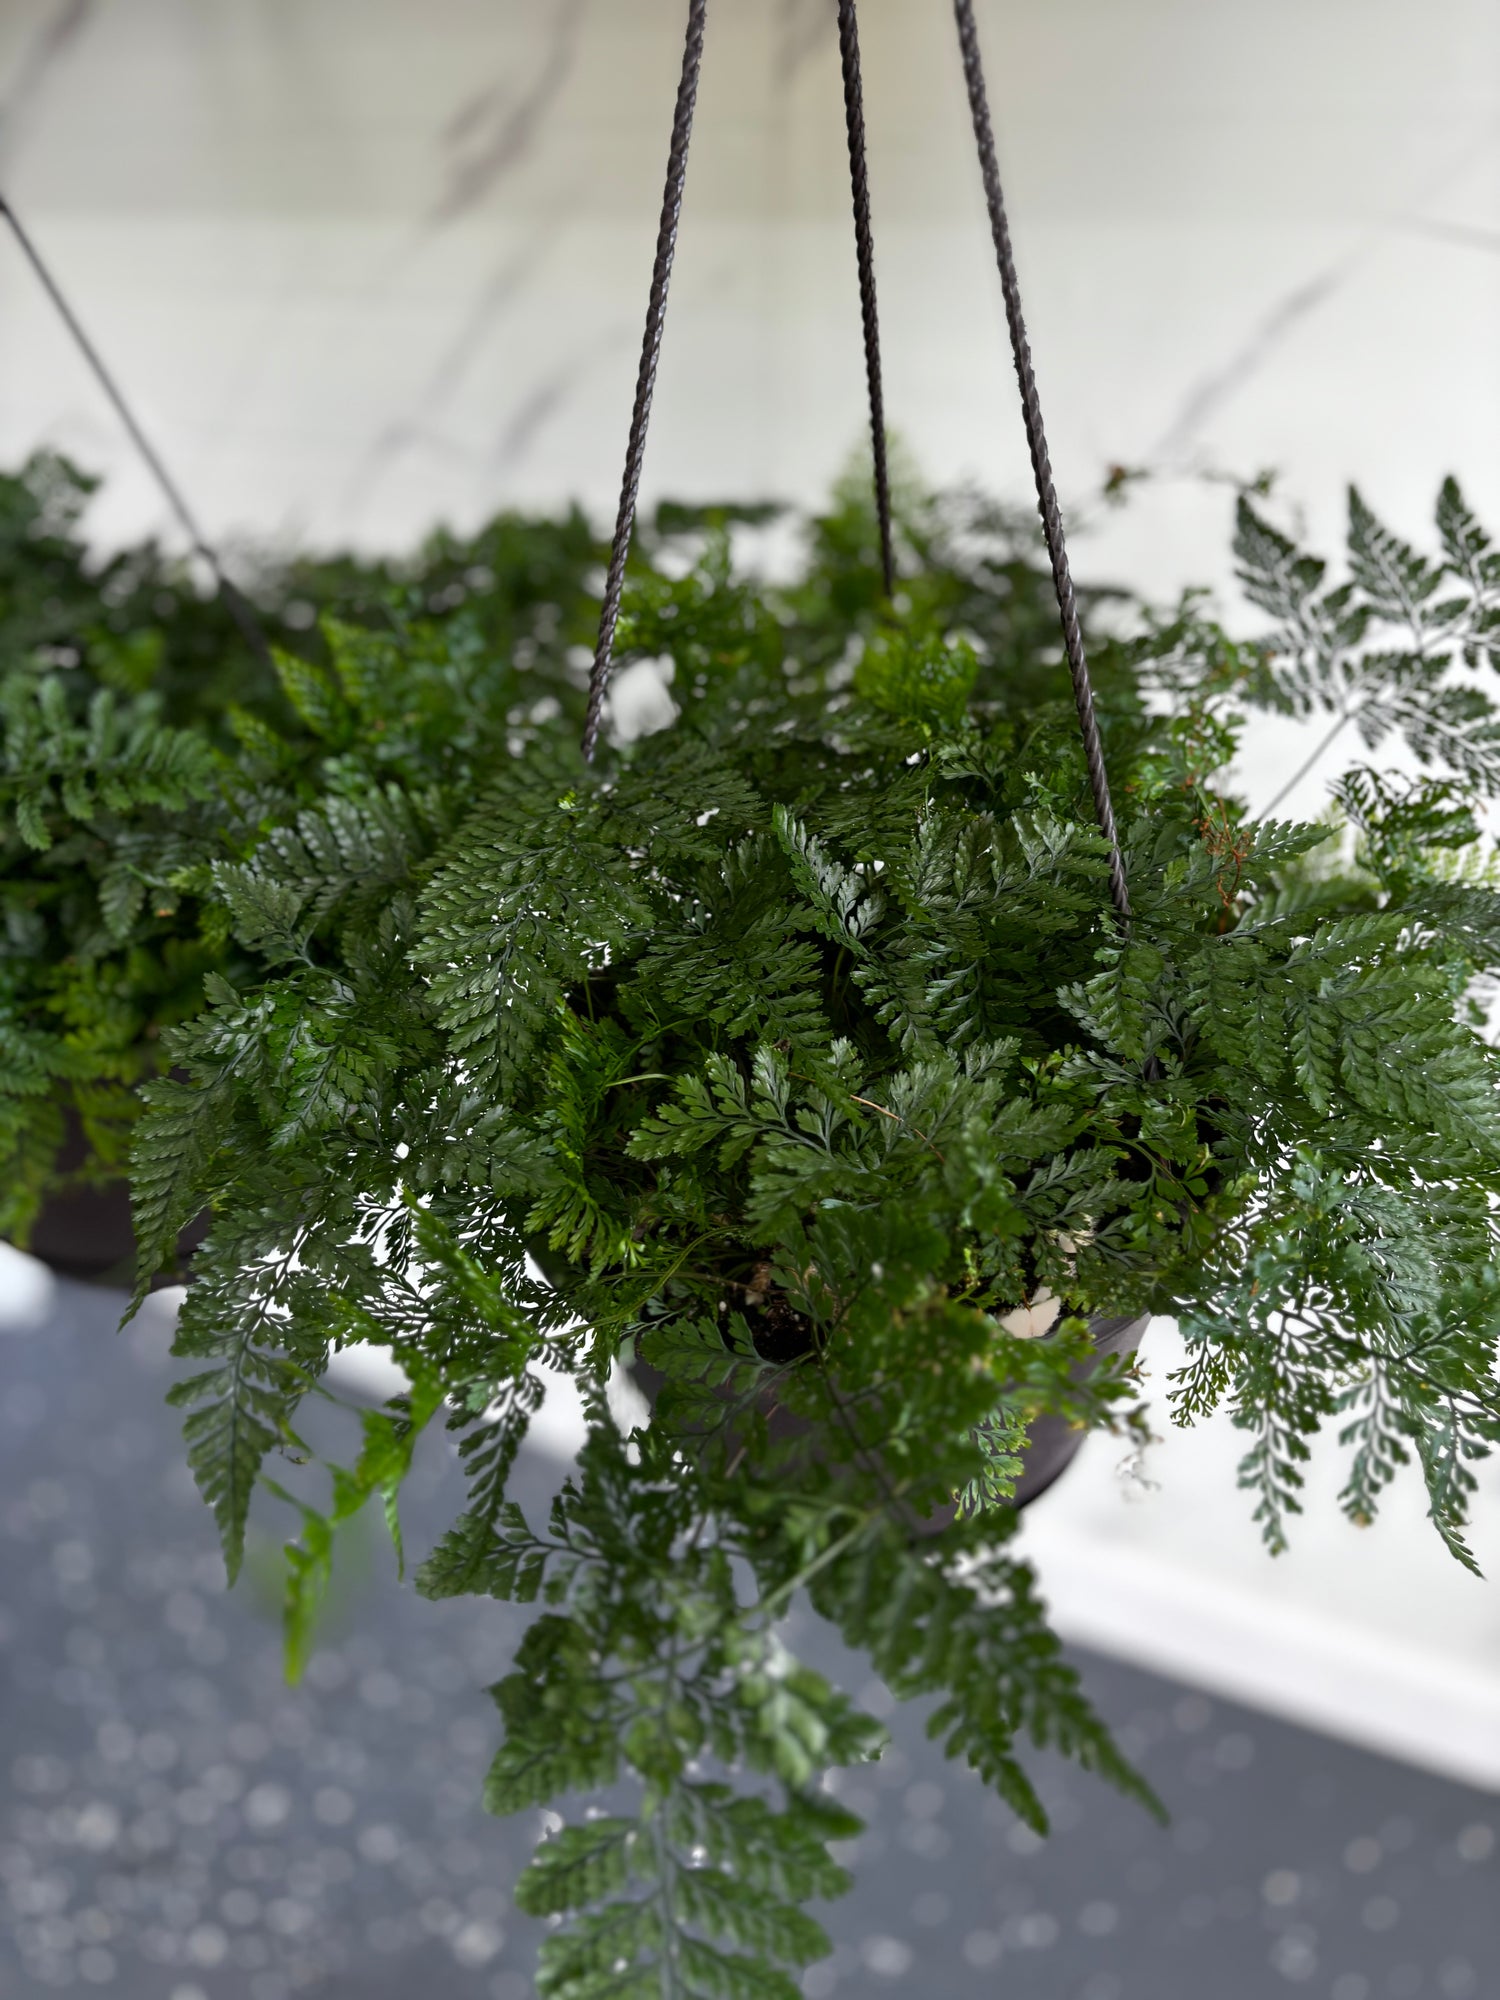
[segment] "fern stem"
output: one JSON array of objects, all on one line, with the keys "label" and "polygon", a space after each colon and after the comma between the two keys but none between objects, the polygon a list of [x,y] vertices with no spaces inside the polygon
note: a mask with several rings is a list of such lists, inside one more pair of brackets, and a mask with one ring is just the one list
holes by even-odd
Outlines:
[{"label": "fern stem", "polygon": [[874,1475],[877,1483],[885,1495],[891,1518],[898,1519],[903,1500],[891,1482],[889,1473],[877,1450],[865,1445],[852,1421],[829,1371],[825,1354],[819,1348],[814,1355],[834,1415],[853,1448],[857,1460],[863,1460]]},{"label": "fern stem", "polygon": [[660,1886],[658,1901],[661,1908],[664,1932],[661,1962],[662,1979],[661,2000],[676,2000],[681,1990],[678,1974],[678,1923],[673,1891],[676,1862],[665,1835],[659,1808],[653,1816],[652,1829]]},{"label": "fern stem", "polygon": [[[838,1537],[809,1564],[767,1596],[761,1599],[758,1608],[763,1614],[788,1601],[815,1576],[841,1555],[877,1520],[886,1513],[885,1505],[880,1505],[865,1511],[845,1533]],[[902,1495],[903,1489],[897,1488],[892,1490],[898,1500]]]}]

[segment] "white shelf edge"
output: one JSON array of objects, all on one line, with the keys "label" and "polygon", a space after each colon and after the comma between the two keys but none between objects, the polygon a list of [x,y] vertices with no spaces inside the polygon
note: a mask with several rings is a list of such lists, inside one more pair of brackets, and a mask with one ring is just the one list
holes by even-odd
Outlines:
[{"label": "white shelf edge", "polygon": [[1500,1677],[1435,1658],[1432,1649],[1408,1647],[1348,1621],[1315,1614],[1217,1583],[1200,1572],[1039,1519],[1024,1529],[1019,1549],[1033,1560],[1057,1628],[1064,1638],[1306,1727],[1478,1788],[1500,1792]]}]

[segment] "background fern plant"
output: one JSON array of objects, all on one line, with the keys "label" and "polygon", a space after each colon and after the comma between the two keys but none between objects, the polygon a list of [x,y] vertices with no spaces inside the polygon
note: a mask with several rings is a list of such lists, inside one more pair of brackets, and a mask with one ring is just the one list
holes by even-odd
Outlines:
[{"label": "background fern plant", "polygon": [[0,1227],[23,1242],[47,1197],[73,1184],[108,1182],[124,1174],[140,1082],[162,1068],[161,1031],[201,1008],[207,974],[249,980],[256,964],[234,940],[222,906],[203,894],[204,869],[338,785],[336,757],[359,737],[392,767],[430,759],[432,775],[482,773],[525,738],[530,713],[572,713],[578,703],[566,670],[568,650],[588,627],[586,584],[597,551],[581,516],[546,524],[501,517],[467,542],[440,534],[409,564],[360,564],[341,557],[262,571],[255,588],[275,660],[248,647],[232,616],[152,544],[94,560],[79,525],[93,484],[66,462],[43,455],[0,483]]},{"label": "background fern plant", "polygon": [[[1084,1701],[1011,1540],[1027,1424],[1043,1412],[1125,1429],[1138,1419],[1126,1369],[1083,1371],[1091,1313],[1175,1312],[1192,1356],[1175,1390],[1185,1421],[1227,1401],[1249,1438],[1242,1472],[1273,1545],[1296,1508],[1308,1437],[1333,1420],[1350,1448],[1346,1507],[1363,1521],[1403,1460],[1420,1461],[1438,1528],[1461,1558],[1472,1462],[1495,1441],[1497,1097],[1475,989],[1500,952],[1500,910],[1475,813],[1500,768],[1490,692],[1500,561],[1451,488],[1443,494],[1441,561],[1419,558],[1354,507],[1350,582],[1337,585],[1246,505],[1238,537],[1247,588],[1275,624],[1237,644],[1194,601],[1097,650],[1098,695],[1136,914],[1128,935],[1115,920],[1042,572],[1013,523],[974,502],[906,500],[904,600],[882,610],[869,514],[852,495],[810,527],[800,576],[769,589],[732,559],[758,509],[664,510],[633,572],[626,643],[671,666],[676,723],[583,765],[575,748],[581,672],[566,653],[594,553],[581,529],[508,529],[540,594],[504,633],[403,614],[325,620],[223,749],[202,721],[215,793],[140,801],[142,810],[199,815],[169,880],[214,952],[200,1011],[164,1031],[132,1176],[144,1286],[200,1207],[213,1215],[178,1322],[190,1456],[235,1572],[266,1461],[302,1446],[296,1409],[341,1344],[373,1340],[401,1362],[411,1392],[363,1420],[363,1447],[289,1551],[289,1655],[300,1662],[343,1521],[378,1496],[390,1518],[423,1429],[441,1422],[470,1472],[470,1505],[416,1572],[425,1595],[491,1594],[539,1607],[511,1673],[494,1689],[503,1735],[486,1790],[494,1809],[566,1808],[516,1892],[524,1909],[565,1920],[542,1948],[546,1995],[785,1995],[825,1941],[803,1907],[844,1880],[829,1847],[857,1829],[821,1786],[830,1767],[879,1754],[878,1725],[785,1651],[782,1615],[802,1592],[902,1698],[928,1697],[931,1732],[1041,1826],[1019,1744],[1054,1745],[1145,1797]],[[1258,821],[1213,784],[1251,703],[1403,730],[1425,776],[1353,771],[1318,825]],[[551,1370],[581,1385],[589,1440],[546,1521],[523,1517],[506,1486]],[[606,1390],[621,1363],[656,1387],[650,1422],[623,1436]],[[1042,1341],[1006,1331],[1014,1309],[1051,1295],[1059,1317]],[[91,787],[110,739],[83,740]]]}]

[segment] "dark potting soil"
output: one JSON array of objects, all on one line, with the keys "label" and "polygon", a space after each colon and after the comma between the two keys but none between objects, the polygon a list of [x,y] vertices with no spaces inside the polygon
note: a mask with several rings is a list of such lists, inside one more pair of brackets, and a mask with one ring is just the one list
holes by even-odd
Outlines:
[{"label": "dark potting soil", "polygon": [[[427,1604],[399,1585],[374,1529],[351,1542],[322,1645],[300,1690],[280,1681],[274,1545],[291,1524],[269,1512],[255,1533],[243,1584],[226,1596],[210,1523],[183,1468],[174,1415],[164,1409],[167,1327],[158,1307],[120,1336],[111,1296],[64,1284],[45,1322],[0,1325],[0,2000],[96,1991],[130,2000],[403,2000],[427,1990],[450,2000],[525,2000],[539,1927],[515,1915],[507,1895],[536,1826],[486,1818],[477,1791],[498,1730],[483,1687],[504,1671],[524,1615],[491,1603]],[[1500,1991],[1500,1802],[1098,1658],[1085,1658],[1087,1685],[1173,1813],[1165,1830],[1070,1767],[1039,1760],[1055,1836],[1043,1845],[924,1740],[919,1713],[893,1717],[894,1744],[880,1765],[847,1776],[840,1794],[870,1822],[856,1852],[857,1890],[825,1915],[837,1950],[805,1980],[808,1996],[915,1994],[926,2000],[1257,2000],[1286,1991],[1331,2000],[1483,2000]],[[415,1552],[457,1512],[457,1471],[439,1446],[423,1458],[406,1506],[408,1548]],[[806,1616],[792,1621],[790,1643],[882,1704],[883,1695]],[[538,1455],[522,1466],[523,1500],[544,1498],[557,1469]]]}]

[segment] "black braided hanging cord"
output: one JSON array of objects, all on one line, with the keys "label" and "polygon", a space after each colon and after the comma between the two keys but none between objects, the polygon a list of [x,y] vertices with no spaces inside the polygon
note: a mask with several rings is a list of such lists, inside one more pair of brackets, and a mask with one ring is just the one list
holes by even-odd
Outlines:
[{"label": "black braided hanging cord", "polygon": [[856,0],[837,0],[866,367],[868,387],[875,487],[884,589],[888,599],[893,593],[895,580],[890,490],[871,209]]},{"label": "black braided hanging cord", "polygon": [[646,441],[663,336],[669,290],[680,222],[705,33],[707,0],[690,0],[687,32],[671,140],[665,189],[643,346],[622,487],[589,690],[582,749],[586,762],[593,760],[611,668],[628,554],[635,520]]},{"label": "black braided hanging cord", "polygon": [[251,649],[268,665],[271,657],[267,639],[248,601],[227,576],[217,553],[207,541],[190,507],[139,423],[115,379],[78,318],[10,201],[0,194],[0,216],[9,224],[19,247],[162,492],[188,538],[194,553],[208,565],[223,603]]},{"label": "black braided hanging cord", "polygon": [[1065,649],[1072,681],[1098,823],[1110,847],[1110,880],[1114,905],[1122,923],[1130,923],[1130,902],[1093,701],[1093,695],[1020,295],[1000,177],[972,0],[954,0],[961,52],[1020,391],[1025,427],[1061,618]]},{"label": "black braided hanging cord", "polygon": [[[1121,922],[1130,924],[1130,904],[1080,624],[1014,262],[972,0],[954,0],[960,47],[1019,385],[1024,421],[1098,823],[1109,846],[1111,895]],[[689,16],[637,390],[582,738],[585,760],[594,756],[610,670],[643,463],[681,213],[704,41],[707,0],[689,0]],[[883,576],[888,597],[894,584],[891,508],[856,0],[837,0]]]}]

